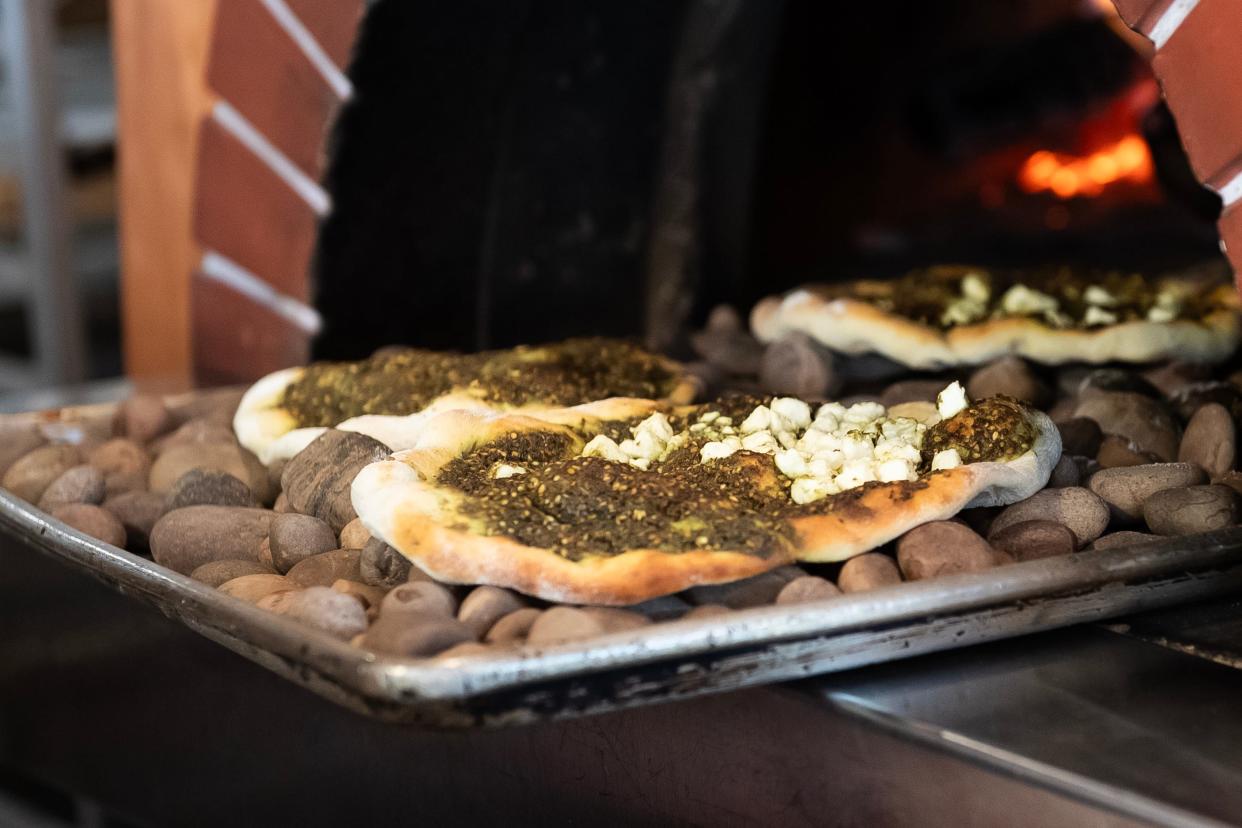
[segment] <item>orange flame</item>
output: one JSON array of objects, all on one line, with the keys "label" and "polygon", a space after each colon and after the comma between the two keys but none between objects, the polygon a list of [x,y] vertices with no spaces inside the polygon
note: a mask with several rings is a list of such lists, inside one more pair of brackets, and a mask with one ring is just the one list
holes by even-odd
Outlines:
[{"label": "orange flame", "polygon": [[1146,143],[1139,134],[1130,134],[1087,156],[1075,156],[1043,150],[1033,153],[1024,163],[1018,174],[1018,182],[1023,189],[1033,193],[1048,189],[1062,200],[1081,196],[1096,197],[1108,185],[1121,180],[1126,180],[1136,183],[1145,183],[1151,181],[1154,171],[1153,162]]}]

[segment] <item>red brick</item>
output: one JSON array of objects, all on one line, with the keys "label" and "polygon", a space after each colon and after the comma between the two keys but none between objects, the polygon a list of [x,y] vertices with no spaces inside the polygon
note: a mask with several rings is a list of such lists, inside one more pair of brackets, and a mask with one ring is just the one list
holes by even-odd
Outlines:
[{"label": "red brick", "polygon": [[341,67],[346,67],[354,43],[364,7],[364,0],[286,0],[287,4],[311,33],[331,59]]},{"label": "red brick", "polygon": [[221,126],[209,117],[201,124],[197,163],[193,231],[201,246],[218,251],[257,275],[281,293],[307,302],[310,293],[308,270],[317,227],[317,219],[310,206],[264,163]]},{"label": "red brick", "polygon": [[286,319],[231,288],[195,272],[191,286],[192,349],[195,382],[204,385],[214,385],[251,382],[275,370],[305,363],[309,357],[309,335]]},{"label": "red brick", "polygon": [[1200,180],[1218,189],[1242,168],[1242,47],[1242,17],[1237,0],[1202,0],[1158,53],[1153,62],[1192,165]]},{"label": "red brick", "polygon": [[322,148],[328,125],[340,101],[323,77],[289,35],[258,0],[219,0],[207,73],[209,86],[243,115],[275,146],[312,178],[319,179],[323,165]]}]

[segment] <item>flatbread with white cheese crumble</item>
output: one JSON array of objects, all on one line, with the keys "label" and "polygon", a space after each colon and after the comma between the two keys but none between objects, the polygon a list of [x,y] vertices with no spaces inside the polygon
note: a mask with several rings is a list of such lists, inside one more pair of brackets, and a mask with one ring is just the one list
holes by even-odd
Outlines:
[{"label": "flatbread with white cheese crumble", "polygon": [[698,383],[675,362],[622,341],[588,337],[545,346],[523,346],[507,350],[465,354],[409,348],[390,350],[355,363],[321,363],[278,371],[258,381],[245,393],[234,418],[234,429],[241,443],[267,464],[294,456],[328,428],[356,431],[375,438],[395,450],[412,447],[423,423],[439,412],[458,409],[488,412],[517,411],[536,417],[546,409],[560,409],[612,397],[655,398],[674,403],[689,403],[698,391]]},{"label": "flatbread with white cheese crumble", "polygon": [[694,406],[672,406],[639,400],[615,400],[591,414],[578,410],[555,423],[519,416],[450,411],[429,420],[415,447],[363,469],[352,485],[353,506],[367,528],[439,581],[504,586],[554,602],[628,605],[695,586],[741,579],[793,561],[839,561],[874,548],[924,522],[951,517],[965,507],[1006,504],[1028,497],[1044,485],[1060,453],[1059,433],[1044,414],[1002,396],[970,405],[956,382],[941,395],[939,416],[920,421],[892,416],[876,403],[811,405],[796,399],[729,398]]},{"label": "flatbread with white cheese crumble", "polygon": [[1150,279],[1135,274],[1078,272],[1065,269],[1025,272],[1000,271],[968,266],[943,266],[912,272],[902,279],[813,286],[762,300],[752,312],[751,323],[755,336],[766,343],[798,330],[834,350],[851,354],[876,352],[911,368],[928,369],[984,363],[1005,355],[1016,355],[1049,365],[1078,360],[1096,363],[1119,361],[1139,363],[1169,358],[1198,362],[1218,362],[1235,352],[1241,333],[1239,296],[1226,271],[1216,268]]}]

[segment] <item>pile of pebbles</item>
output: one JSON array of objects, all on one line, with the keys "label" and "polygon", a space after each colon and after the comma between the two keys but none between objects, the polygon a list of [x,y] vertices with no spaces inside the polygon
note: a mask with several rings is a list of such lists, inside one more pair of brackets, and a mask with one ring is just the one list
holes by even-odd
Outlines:
[{"label": "pile of pebbles", "polygon": [[789,566],[731,584],[700,587],[624,609],[550,604],[492,586],[464,587],[437,583],[365,529],[349,503],[349,485],[357,469],[388,454],[387,446],[361,434],[330,430],[290,461],[270,470],[238,444],[230,426],[239,395],[213,393],[172,409],[159,397],[139,395],[122,402],[109,420],[53,423],[16,420],[0,427],[0,485],[83,533],[153,559],[220,591],[378,653],[443,659],[525,645],[537,647],[598,636],[674,619],[715,616],[750,607],[797,603],[1019,562],[1223,528],[1239,522],[1242,473],[1237,470],[1237,418],[1242,415],[1242,374],[1174,363],[1138,370],[1073,366],[1045,370],[1011,357],[960,373],[916,374],[876,356],[842,358],[797,335],[763,347],[749,335],[735,312],[721,307],[691,340],[702,361],[692,366],[715,394],[731,390],[893,404],[933,398],[949,381],[962,380],[973,399],[1005,393],[1045,409],[1061,431],[1065,451],[1046,489],[1009,507],[968,510],[955,519],[924,524],[883,547],[840,564]]}]

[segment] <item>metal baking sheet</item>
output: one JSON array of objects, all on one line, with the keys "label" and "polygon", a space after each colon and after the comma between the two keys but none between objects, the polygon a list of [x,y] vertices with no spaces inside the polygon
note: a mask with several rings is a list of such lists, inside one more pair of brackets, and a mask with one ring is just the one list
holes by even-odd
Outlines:
[{"label": "metal baking sheet", "polygon": [[[447,727],[499,726],[597,712],[837,671],[1166,606],[1242,590],[1242,528],[1006,566],[986,572],[918,582],[801,605],[760,607],[719,617],[659,623],[640,629],[580,642],[445,660],[414,660],[375,655],[245,603],[131,553],[84,536],[6,492],[0,491],[0,531],[13,543],[59,558],[257,663],[340,704],[384,720]],[[93,407],[88,412],[97,418],[107,412]]]}]

